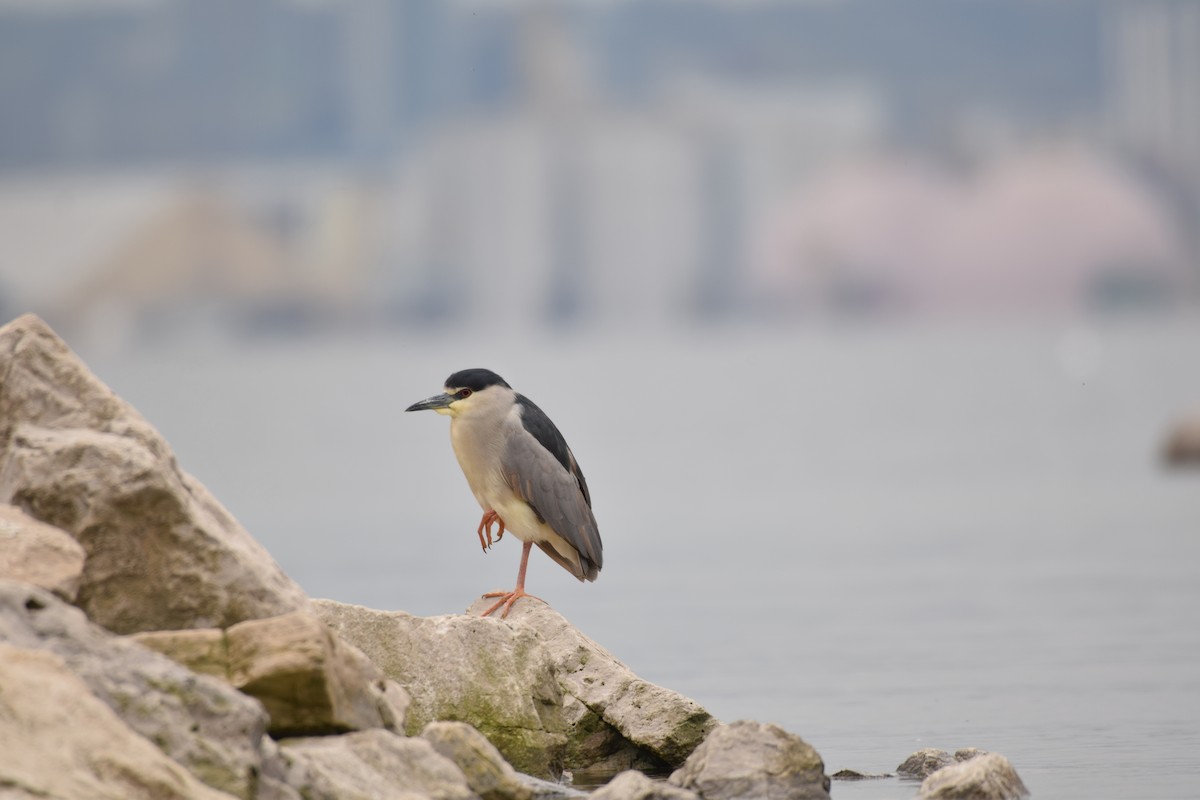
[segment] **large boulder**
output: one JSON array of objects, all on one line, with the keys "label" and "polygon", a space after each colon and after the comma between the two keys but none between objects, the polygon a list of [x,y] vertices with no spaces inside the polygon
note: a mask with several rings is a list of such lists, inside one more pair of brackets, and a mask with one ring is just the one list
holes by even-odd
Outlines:
[{"label": "large boulder", "polygon": [[0,504],[0,578],[33,584],[49,590],[69,602],[75,601],[81,582],[85,557],[84,550],[70,535],[59,529],[36,520],[14,506]]},{"label": "large boulder", "polygon": [[244,620],[278,615],[308,607],[304,593],[198,481],[180,469],[169,446],[147,421],[103,384],[39,318],[28,314],[0,328],[0,503],[11,503],[36,518],[70,533],[83,547],[87,555],[77,601],[92,620],[115,632],[230,626]]},{"label": "large boulder", "polygon": [[[566,700],[567,720],[571,733],[568,759],[577,766],[604,764],[616,772],[628,768],[659,769],[680,766],[717,724],[716,720],[696,702],[674,691],[642,680],[607,650],[580,632],[560,614],[544,603],[528,602],[515,605],[506,619],[498,624],[529,625],[544,641]],[[482,597],[467,610],[469,615],[481,614],[490,603]]]},{"label": "large boulder", "polygon": [[287,783],[298,788],[304,800],[477,800],[461,770],[451,761],[437,752],[429,742],[419,738],[408,738],[380,729],[337,736],[287,740],[278,748],[287,766]]},{"label": "large boulder", "polygon": [[933,772],[921,784],[919,796],[920,800],[1018,800],[1030,794],[1011,763],[1002,755],[995,753],[984,754],[962,760]]},{"label": "large boulder", "polygon": [[718,726],[668,780],[671,784],[696,792],[706,800],[733,800],[737,798],[762,797],[774,800],[829,800],[830,781],[824,772],[824,764],[817,751],[800,738],[774,725],[747,721]]},{"label": "large boulder", "polygon": [[209,785],[246,800],[256,797],[264,764],[262,746],[268,718],[261,704],[221,681],[193,673],[173,661],[89,622],[79,609],[69,606],[48,591],[29,585],[0,580],[0,641],[22,648],[48,651],[58,657],[83,683],[128,726]]},{"label": "large boulder", "polygon": [[682,695],[643,681],[607,651],[573,628],[561,615],[542,603],[518,603],[505,620],[477,616],[482,600],[466,614],[421,618],[402,612],[385,612],[324,600],[314,601],[315,612],[344,638],[364,651],[385,673],[405,687],[413,698],[409,719],[410,734],[434,720],[466,721],[482,732],[519,771],[552,778],[564,768],[602,778],[628,768],[663,771],[681,764],[717,723],[704,709]]},{"label": "large boulder", "polygon": [[19,648],[0,642],[0,753],[0,795],[6,798],[93,798],[97,800],[232,800],[232,796],[210,788],[121,721],[57,655],[44,651]]},{"label": "large boulder", "polygon": [[345,640],[358,647],[387,675],[405,688],[413,700],[408,710],[407,732],[415,737],[430,721],[453,720],[468,722],[484,734],[516,769],[538,776],[555,777],[564,766],[566,735],[562,714],[563,698],[548,654],[537,632],[525,626],[504,625],[490,619],[462,616],[418,617],[402,612],[386,612],[328,601],[313,601],[316,613]]}]

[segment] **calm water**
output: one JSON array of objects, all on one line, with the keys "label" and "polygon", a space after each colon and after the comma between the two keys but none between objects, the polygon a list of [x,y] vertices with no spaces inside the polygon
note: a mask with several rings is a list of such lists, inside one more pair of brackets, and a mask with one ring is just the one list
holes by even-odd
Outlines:
[{"label": "calm water", "polygon": [[[1193,320],[1079,327],[1061,325],[917,326],[604,337],[563,337],[548,345],[469,334],[453,338],[167,346],[117,358],[83,352],[96,371],[163,431],[181,458],[312,595],[421,614],[457,613],[482,591],[512,586],[520,549],[510,538],[483,556],[474,531],[479,514],[450,452],[446,419],[400,409],[437,391],[447,373],[466,366],[491,366],[534,399],[558,422],[586,470],[606,546],[606,566],[598,583],[582,585],[535,553],[528,585],[644,677],[692,696],[721,718],[775,721],[813,743],[832,770],[890,771],[915,748],[975,746],[1007,754],[1037,798],[1191,798],[1200,796],[1200,472],[1166,473],[1155,461],[1165,426],[1181,412],[1200,405],[1200,323]],[[833,786],[838,798],[912,798],[917,785],[894,780]]]}]

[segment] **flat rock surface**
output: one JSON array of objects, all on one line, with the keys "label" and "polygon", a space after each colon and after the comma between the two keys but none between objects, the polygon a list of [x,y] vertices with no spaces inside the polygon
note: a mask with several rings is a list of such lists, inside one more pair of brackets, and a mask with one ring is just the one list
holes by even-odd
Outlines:
[{"label": "flat rock surface", "polygon": [[276,615],[308,607],[304,593],[198,481],[180,469],[167,443],[136,411],[96,378],[55,333],[34,315],[26,315],[0,328],[0,502],[16,505],[31,516],[70,533],[87,553],[77,601],[92,620],[118,633],[163,629],[227,627],[243,620]]},{"label": "flat rock surface", "polygon": [[32,518],[20,509],[10,505],[0,505],[0,578],[33,584],[49,590],[69,602],[75,601],[81,583],[85,557],[84,549],[66,532]]},{"label": "flat rock surface", "polygon": [[184,666],[194,672],[218,678],[226,682],[230,682],[228,645],[225,631],[218,629],[189,629],[177,631],[153,631],[131,634],[129,638],[145,647],[161,654]]}]

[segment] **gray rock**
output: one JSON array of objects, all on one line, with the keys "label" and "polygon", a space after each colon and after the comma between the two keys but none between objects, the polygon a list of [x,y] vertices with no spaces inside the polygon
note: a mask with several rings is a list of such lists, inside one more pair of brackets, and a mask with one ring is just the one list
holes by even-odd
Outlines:
[{"label": "gray rock", "polygon": [[47,591],[30,585],[0,580],[0,639],[18,647],[48,651],[58,656],[124,723],[209,785],[247,800],[254,799],[263,762],[261,748],[268,717],[260,704],[221,681],[196,674],[126,638],[116,636],[89,622],[80,610],[70,606]]},{"label": "gray rock", "polygon": [[272,736],[317,735],[400,725],[402,731],[405,703],[404,690],[393,684],[385,715],[383,696],[390,690],[382,673],[360,650],[341,641],[326,624],[305,611],[240,623],[226,631],[230,682],[239,689],[262,702],[270,715]]},{"label": "gray rock", "polygon": [[478,797],[471,790],[464,775],[453,762],[438,753],[428,741],[418,738],[406,738],[381,729],[333,736],[288,740],[280,743],[280,753],[288,769],[286,783],[297,788],[305,800],[474,800]]},{"label": "gray rock", "polygon": [[261,748],[263,764],[259,777],[258,793],[255,800],[309,800],[302,797],[298,789],[287,783],[291,773],[289,761],[282,755],[278,743],[268,737],[264,737]]},{"label": "gray rock", "polygon": [[670,783],[698,793],[706,800],[731,800],[735,798],[762,797],[774,800],[828,800],[830,781],[824,773],[824,764],[817,751],[800,738],[774,725],[740,720],[731,724],[718,726],[688,758],[684,765],[669,777]]},{"label": "gray rock", "polygon": [[923,779],[934,772],[947,766],[956,763],[954,756],[947,751],[933,748],[923,748],[911,754],[896,768],[897,774],[903,777]]},{"label": "gray rock", "polygon": [[380,681],[374,682],[370,688],[371,693],[375,697],[382,720],[384,729],[402,734],[407,733],[407,720],[408,710],[411,705],[411,697],[405,688],[392,679],[385,677]]},{"label": "gray rock", "polygon": [[529,786],[523,783],[514,769],[503,758],[499,751],[480,733],[467,723],[451,721],[430,722],[421,733],[421,737],[429,741],[437,752],[454,762],[463,772],[471,789],[485,800],[531,800],[533,793]]},{"label": "gray rock", "polygon": [[20,509],[9,505],[0,505],[0,578],[36,585],[51,591],[69,602],[75,601],[81,582],[85,557],[84,549],[67,533],[30,517]]},{"label": "gray rock", "polygon": [[88,553],[77,600],[93,620],[115,632],[228,626],[244,620],[277,615],[308,607],[305,595],[199,482],[181,470],[165,440],[130,406],[105,387],[41,320],[28,314],[0,328],[0,503],[11,503],[36,518],[70,533]]},{"label": "gray rock", "polygon": [[537,632],[525,626],[514,626],[468,616],[417,617],[403,612],[385,612],[328,601],[313,601],[317,615],[347,641],[361,649],[388,676],[403,686],[411,696],[407,727],[409,735],[416,735],[430,722],[438,720],[465,720],[485,735],[517,770],[544,777],[554,777],[562,770],[566,742],[565,725],[562,718],[562,696],[551,661]]},{"label": "gray rock", "polygon": [[1004,756],[994,753],[986,753],[945,767],[928,776],[921,785],[918,797],[922,800],[1017,800],[1030,794],[1011,763]]},{"label": "gray rock", "polygon": [[1200,466],[1200,412],[1197,412],[1177,422],[1168,435],[1163,452],[1164,459],[1169,465],[1180,466],[1191,465]]},{"label": "gray rock", "polygon": [[[675,767],[681,764],[718,723],[709,713],[692,700],[674,691],[642,680],[607,650],[583,634],[549,606],[541,603],[518,603],[512,610],[506,623],[530,625],[542,636],[551,655],[559,682],[566,697],[578,699],[578,704],[567,706],[574,760],[578,763],[595,763],[623,750],[630,755],[623,767]],[[616,734],[617,746],[592,744],[606,725]],[[479,614],[486,609],[487,598],[481,598],[467,610],[469,614]],[[654,759],[638,760],[639,752],[651,755]]]},{"label": "gray rock", "polygon": [[663,781],[654,780],[639,771],[629,770],[620,773],[605,785],[595,791],[591,795],[592,800],[699,800],[699,796],[694,792]]},{"label": "gray rock", "polygon": [[0,716],[0,795],[6,798],[93,798],[97,800],[232,800],[231,796],[202,784],[193,775],[123,723],[57,655],[45,651],[19,648],[0,642],[0,685],[3,689],[3,711]]},{"label": "gray rock", "polygon": [[519,771],[552,778],[564,768],[599,779],[628,768],[663,769],[680,764],[717,723],[705,710],[686,697],[641,680],[609,652],[573,628],[561,615],[542,603],[519,602],[505,621],[471,614],[423,618],[400,612],[384,612],[323,600],[313,601],[318,615],[346,639],[360,648],[389,676],[405,686],[413,698],[409,723],[410,734],[433,720],[465,720],[482,732]]}]

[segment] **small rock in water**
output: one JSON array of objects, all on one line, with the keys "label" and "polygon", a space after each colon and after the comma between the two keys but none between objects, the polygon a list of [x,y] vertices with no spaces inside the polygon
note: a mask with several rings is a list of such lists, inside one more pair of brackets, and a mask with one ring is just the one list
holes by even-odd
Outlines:
[{"label": "small rock in water", "polygon": [[1004,757],[995,753],[987,753],[940,769],[925,779],[920,788],[919,800],[1017,800],[1030,794],[1011,763]]},{"label": "small rock in water", "polygon": [[923,779],[938,770],[955,763],[955,758],[948,751],[932,748],[922,748],[909,756],[895,769],[901,777],[918,778]]},{"label": "small rock in water", "polygon": [[850,769],[843,769],[834,773],[830,776],[832,780],[849,781],[867,780],[896,777],[891,773],[865,773]]},{"label": "small rock in water", "polygon": [[955,751],[954,756],[955,761],[959,762],[966,761],[973,758],[987,754],[987,751],[972,747],[962,748]]},{"label": "small rock in water", "polygon": [[749,797],[768,797],[774,800],[828,800],[829,779],[824,773],[824,764],[816,750],[803,740],[775,725],[746,721],[716,727],[679,769],[670,776],[669,783],[697,792],[706,800],[730,800]]},{"label": "small rock in water", "polygon": [[1163,458],[1171,466],[1200,466],[1200,411],[1178,422],[1168,435],[1163,451]]}]

